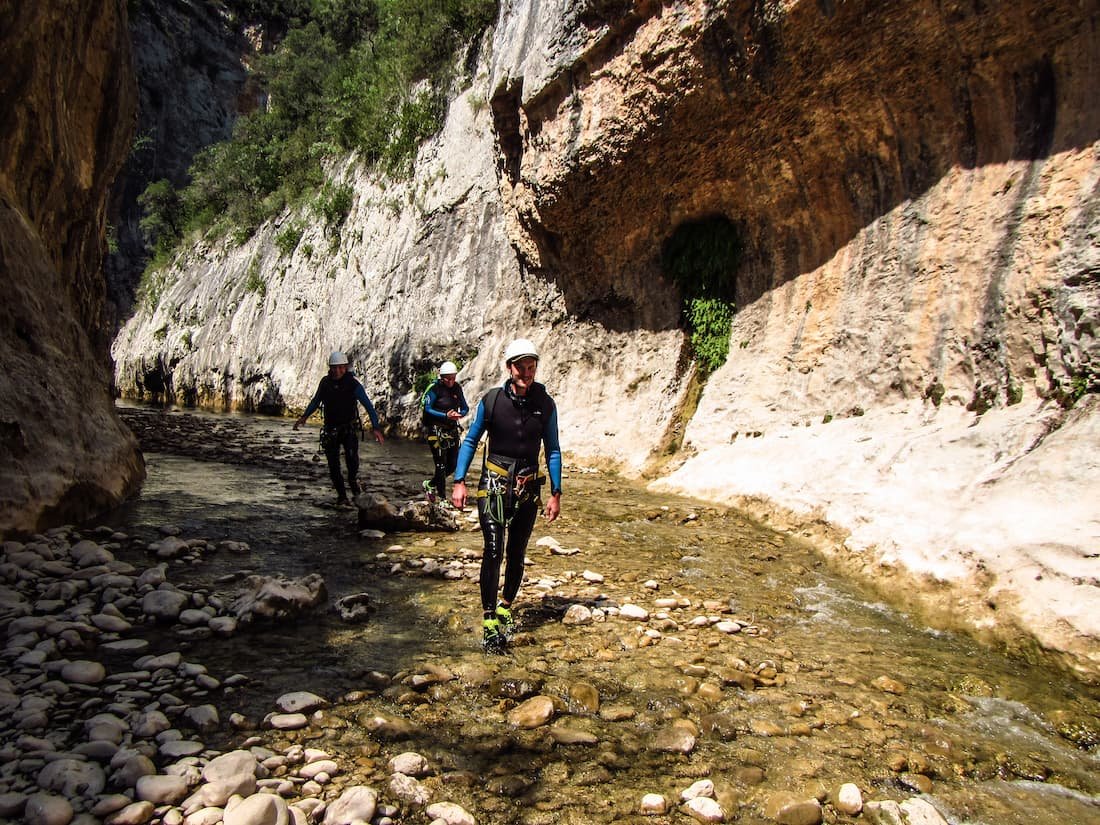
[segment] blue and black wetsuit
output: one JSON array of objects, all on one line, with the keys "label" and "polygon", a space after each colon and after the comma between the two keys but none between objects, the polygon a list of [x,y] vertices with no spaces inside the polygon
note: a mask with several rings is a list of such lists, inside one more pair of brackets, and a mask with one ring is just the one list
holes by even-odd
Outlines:
[{"label": "blue and black wetsuit", "polygon": [[502,560],[506,559],[503,601],[510,604],[517,594],[523,578],[526,548],[538,511],[540,486],[544,479],[537,474],[540,448],[545,447],[546,463],[552,492],[560,492],[562,463],[556,405],[541,383],[533,383],[523,397],[515,395],[510,380],[501,388],[492,390],[479,402],[474,420],[460,447],[455,473],[455,482],[464,481],[482,434],[488,433],[487,453],[478,487],[478,513],[484,539],[484,548],[480,577],[480,588],[483,610],[492,611],[496,606]]},{"label": "blue and black wetsuit", "polygon": [[321,407],[323,411],[324,422],[321,432],[321,441],[326,457],[331,479],[341,501],[348,497],[340,467],[339,454],[342,447],[347,465],[348,485],[354,495],[360,490],[357,478],[359,467],[358,439],[362,428],[358,412],[358,403],[365,407],[373,428],[379,429],[378,416],[362,385],[350,372],[346,372],[339,380],[328,374],[321,379],[318,388],[303,414],[304,419]]},{"label": "blue and black wetsuit", "polygon": [[470,411],[461,386],[457,381],[449,388],[442,379],[437,379],[424,395],[422,421],[432,453],[435,471],[430,483],[436,495],[442,496],[446,488],[446,478],[456,469],[460,437],[460,431],[457,421],[446,416],[449,411],[455,410],[463,417]]}]

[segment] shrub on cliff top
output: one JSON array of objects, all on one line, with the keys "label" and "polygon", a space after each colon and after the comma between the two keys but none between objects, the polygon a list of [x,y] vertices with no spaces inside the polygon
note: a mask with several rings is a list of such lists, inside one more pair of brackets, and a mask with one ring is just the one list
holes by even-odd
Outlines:
[{"label": "shrub on cliff top", "polygon": [[[268,106],[237,120],[231,141],[212,145],[197,154],[190,170],[191,180],[180,199],[183,205],[181,230],[204,230],[219,224],[250,234],[262,222],[291,204],[300,203],[326,182],[322,162],[345,152],[358,152],[367,162],[394,176],[408,174],[419,143],[441,128],[447,93],[454,83],[455,55],[497,19],[498,0],[232,0],[228,5],[241,22],[261,21],[270,32],[286,31],[277,49],[257,60],[257,75],[268,91]],[[156,236],[169,242],[170,232]],[[149,194],[162,200],[163,191]]]}]

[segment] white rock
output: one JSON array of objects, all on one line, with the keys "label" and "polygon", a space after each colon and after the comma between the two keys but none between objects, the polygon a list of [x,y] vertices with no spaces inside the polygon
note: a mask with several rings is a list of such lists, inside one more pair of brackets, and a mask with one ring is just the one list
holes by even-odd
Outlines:
[{"label": "white rock", "polygon": [[302,713],[285,713],[283,714],[273,714],[267,719],[267,723],[274,729],[281,730],[297,730],[308,726],[309,722],[307,717]]},{"label": "white rock", "polygon": [[425,809],[425,813],[434,820],[440,820],[449,825],[477,825],[475,818],[459,805],[451,802],[441,802],[431,804]]},{"label": "white rock", "polygon": [[586,605],[580,604],[573,604],[567,609],[562,621],[564,625],[584,625],[592,622],[592,612]]},{"label": "white rock", "polygon": [[139,800],[146,800],[158,805],[163,804],[175,804],[187,797],[188,785],[184,777],[159,774],[139,777],[136,784],[136,795]]},{"label": "white rock", "polygon": [[666,799],[663,795],[656,793],[647,793],[642,798],[640,805],[640,813],[647,815],[661,815],[666,813],[668,809],[668,804]]},{"label": "white rock", "polygon": [[235,750],[220,755],[211,760],[202,770],[202,779],[207,782],[231,778],[242,774],[256,776],[257,760],[251,752],[244,750]]},{"label": "white rock", "polygon": [[725,812],[716,800],[706,797],[697,797],[686,802],[683,806],[684,812],[699,822],[708,823],[719,823],[725,821]]},{"label": "white rock", "polygon": [[599,583],[603,582],[605,577],[603,575],[593,571],[584,570],[581,575],[584,580],[594,583]]},{"label": "white rock", "polygon": [[352,786],[345,790],[337,800],[329,804],[324,814],[323,825],[349,825],[362,821],[368,822],[373,819],[377,805],[377,795],[374,790],[366,786]]},{"label": "white rock", "polygon": [[338,765],[335,761],[328,759],[322,759],[317,761],[308,763],[301,768],[298,772],[301,777],[308,779],[316,778],[321,774],[326,774],[330,777],[340,773],[340,769]]},{"label": "white rock", "polygon": [[402,773],[394,773],[391,777],[388,788],[389,794],[405,803],[418,807],[426,805],[430,799],[430,792],[418,780]]},{"label": "white rock", "polygon": [[232,805],[226,807],[223,820],[224,825],[290,825],[290,815],[287,802],[280,797],[269,793],[256,793]]},{"label": "white rock", "polygon": [[[90,808],[90,813],[94,816],[101,818],[106,817],[123,809],[132,803],[130,798],[123,794],[110,794],[108,795],[100,796]],[[3,812],[0,810],[0,816],[4,816]]]},{"label": "white rock", "polygon": [[681,801],[686,801],[701,797],[714,798],[715,790],[713,782],[708,779],[703,779],[695,782],[688,788],[681,792],[680,797]]},{"label": "white rock", "polygon": [[137,801],[124,807],[106,818],[105,825],[143,825],[151,820],[156,809],[153,803],[149,801]]},{"label": "white rock", "polygon": [[225,814],[224,809],[219,807],[212,807],[208,808],[204,808],[187,815],[183,821],[183,825],[217,825],[223,821]]},{"label": "white rock", "polygon": [[742,626],[736,622],[728,620],[723,620],[714,624],[715,629],[722,633],[733,634],[741,632]]},{"label": "white rock", "polygon": [[835,803],[836,808],[843,813],[850,815],[856,815],[860,813],[863,807],[863,801],[861,792],[858,786],[852,783],[845,783],[838,790]]},{"label": "white rock", "polygon": [[415,777],[422,777],[430,773],[430,767],[427,759],[418,753],[409,751],[398,755],[389,760],[388,766],[390,773],[400,773]]},{"label": "white rock", "polygon": [[280,696],[276,701],[276,708],[286,713],[307,713],[318,708],[327,707],[330,703],[322,697],[307,691],[297,691]]},{"label": "white rock", "polygon": [[638,605],[627,603],[619,607],[619,615],[625,618],[634,620],[645,621],[649,619],[649,614],[647,610]]},{"label": "white rock", "polygon": [[924,799],[913,797],[899,804],[906,816],[908,825],[947,825],[946,821],[936,808]]}]

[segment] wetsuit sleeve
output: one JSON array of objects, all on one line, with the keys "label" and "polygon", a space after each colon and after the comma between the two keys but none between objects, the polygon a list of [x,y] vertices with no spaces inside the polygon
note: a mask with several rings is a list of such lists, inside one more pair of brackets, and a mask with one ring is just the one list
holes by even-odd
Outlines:
[{"label": "wetsuit sleeve", "polygon": [[433,385],[425,395],[423,408],[425,412],[432,418],[444,422],[448,421],[446,414],[441,412],[433,407],[438,397],[436,390],[436,385]]},{"label": "wetsuit sleeve", "polygon": [[456,385],[457,386],[460,402],[458,410],[461,418],[467,415],[469,411],[469,407],[461,387]]},{"label": "wetsuit sleeve", "polygon": [[359,383],[356,390],[356,399],[365,407],[373,429],[380,430],[379,420],[375,409],[365,391],[361,383]]},{"label": "wetsuit sleeve", "polygon": [[455,482],[464,481],[466,474],[473,459],[478,443],[486,427],[484,399],[479,402],[476,412],[475,418],[465,436],[459,449],[454,477]]},{"label": "wetsuit sleeve", "polygon": [[307,418],[320,407],[321,399],[321,393],[323,382],[319,384],[315,393],[302,415],[303,420]]},{"label": "wetsuit sleeve", "polygon": [[562,467],[562,459],[558,434],[558,428],[557,409],[555,405],[544,426],[543,438],[546,454],[547,466],[551,484],[551,492],[561,492]]}]

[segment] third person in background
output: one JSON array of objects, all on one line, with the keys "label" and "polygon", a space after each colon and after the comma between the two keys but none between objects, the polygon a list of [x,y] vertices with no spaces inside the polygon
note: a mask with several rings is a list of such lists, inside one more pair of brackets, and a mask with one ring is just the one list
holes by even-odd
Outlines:
[{"label": "third person in background", "polygon": [[[527,339],[516,339],[506,348],[504,361],[509,376],[502,386],[490,389],[478,404],[475,417],[459,451],[451,502],[458,510],[466,506],[468,495],[465,479],[482,434],[489,436],[477,493],[478,515],[485,545],[480,573],[480,593],[483,611],[483,642],[486,652],[503,653],[513,624],[512,605],[523,579],[526,549],[540,506],[541,488],[546,479],[538,470],[539,452],[544,446],[551,491],[544,512],[550,523],[560,514],[562,457],[559,443],[556,405],[542,384],[534,381],[539,358],[535,345]],[[501,562],[505,562],[504,589],[498,602]]]},{"label": "third person in background", "polygon": [[447,477],[453,473],[456,467],[461,433],[459,421],[470,411],[457,377],[458,368],[452,361],[446,361],[439,367],[438,376],[423,395],[422,404],[423,409],[422,422],[432,454],[434,465],[434,477],[422,483],[429,502],[433,502],[445,494]]},{"label": "third person in background", "polygon": [[[358,479],[359,463],[359,439],[363,429],[357,408],[360,404],[365,408],[370,419],[373,436],[380,445],[384,440],[376,411],[362,385],[349,370],[348,358],[341,351],[333,351],[328,359],[329,371],[321,380],[315,393],[302,415],[294,422],[293,429],[297,430],[320,407],[323,413],[323,424],[320,437],[321,445],[327,460],[331,481],[337,491],[337,507],[351,507],[347,492],[348,486],[353,496],[359,495],[361,489]],[[340,464],[341,449],[347,466],[347,484],[346,488]]]}]

